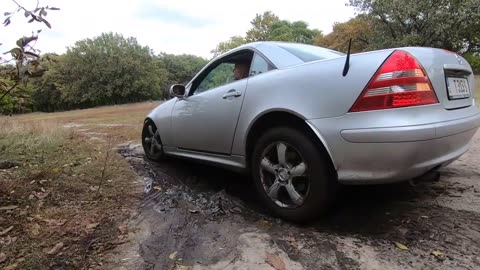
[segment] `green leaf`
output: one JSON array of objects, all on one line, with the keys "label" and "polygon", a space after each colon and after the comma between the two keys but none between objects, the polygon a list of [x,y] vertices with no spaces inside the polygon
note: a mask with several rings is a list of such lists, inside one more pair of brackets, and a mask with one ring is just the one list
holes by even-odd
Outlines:
[{"label": "green leaf", "polygon": [[24,16],[26,17],[30,16],[31,12],[29,11],[25,11]]},{"label": "green leaf", "polygon": [[8,16],[12,14],[10,12],[6,12],[5,11],[4,16]]},{"label": "green leaf", "polygon": [[31,42],[38,39],[38,37],[33,36],[31,37],[24,37],[18,40],[17,41],[16,43],[18,47],[24,47],[30,43]]},{"label": "green leaf", "polygon": [[3,23],[5,27],[6,26],[7,26],[11,23],[10,18],[9,16],[8,19],[7,17]]},{"label": "green leaf", "polygon": [[44,10],[46,9],[42,9],[40,13],[41,16],[46,16],[47,15],[47,11]]},{"label": "green leaf", "polygon": [[45,23],[45,25],[49,28],[51,28],[51,24],[46,20],[44,18],[40,18],[41,21]]},{"label": "green leaf", "polygon": [[41,32],[43,30],[39,29],[41,30],[37,30],[37,34]]},{"label": "green leaf", "polygon": [[23,47],[24,45],[23,46],[24,40],[24,38],[21,38],[17,40],[16,43],[18,47]]},{"label": "green leaf", "polygon": [[36,19],[32,18],[27,22],[30,23],[34,21]]},{"label": "green leaf", "polygon": [[60,10],[60,8],[52,7],[47,7],[47,9],[52,10]]}]

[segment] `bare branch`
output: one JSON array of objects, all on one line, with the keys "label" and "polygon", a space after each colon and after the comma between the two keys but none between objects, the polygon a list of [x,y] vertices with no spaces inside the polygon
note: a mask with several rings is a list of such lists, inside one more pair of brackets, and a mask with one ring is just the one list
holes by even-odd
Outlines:
[{"label": "bare branch", "polygon": [[[25,11],[29,11],[26,9],[22,6],[15,0],[12,0],[19,8],[24,10]],[[38,2],[37,3],[38,5]]]},{"label": "bare branch", "polygon": [[0,101],[6,96],[14,89],[15,89],[15,88],[18,84],[19,83],[15,83],[14,85],[9,88],[11,89],[9,89],[0,97]]}]

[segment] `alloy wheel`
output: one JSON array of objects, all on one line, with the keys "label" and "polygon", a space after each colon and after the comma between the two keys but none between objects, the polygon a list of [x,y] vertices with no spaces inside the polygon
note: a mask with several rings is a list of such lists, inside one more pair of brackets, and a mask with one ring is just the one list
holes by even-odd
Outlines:
[{"label": "alloy wheel", "polygon": [[274,142],[268,145],[263,152],[260,167],[260,177],[264,190],[268,196],[274,203],[283,208],[296,208],[302,206],[309,192],[310,186],[310,181],[307,172],[307,166],[304,159],[298,150],[285,142]]},{"label": "alloy wheel", "polygon": [[149,155],[150,153],[150,156],[154,156],[159,154],[162,150],[162,146],[160,142],[160,137],[158,131],[154,125],[150,122],[149,122],[145,125],[147,125],[147,131],[144,138],[144,148],[146,152],[147,150]]}]

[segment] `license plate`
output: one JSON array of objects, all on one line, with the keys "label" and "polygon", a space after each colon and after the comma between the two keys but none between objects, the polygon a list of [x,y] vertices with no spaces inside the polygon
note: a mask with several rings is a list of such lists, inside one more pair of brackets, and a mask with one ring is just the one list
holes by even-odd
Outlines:
[{"label": "license plate", "polygon": [[470,91],[467,79],[463,78],[457,78],[447,77],[447,86],[449,99],[458,99],[469,98],[470,96]]}]

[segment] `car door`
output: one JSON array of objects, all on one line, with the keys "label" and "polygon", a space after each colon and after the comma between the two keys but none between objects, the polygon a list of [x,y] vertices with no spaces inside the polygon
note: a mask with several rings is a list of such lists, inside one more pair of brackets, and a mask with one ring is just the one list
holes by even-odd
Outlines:
[{"label": "car door", "polygon": [[230,154],[234,135],[239,115],[244,98],[248,79],[233,80],[233,71],[235,64],[231,62],[221,62],[212,69],[207,68],[204,72],[197,77],[199,81],[194,81],[188,89],[189,93],[186,97],[177,101],[172,112],[172,127],[175,138],[175,147],[183,149],[201,151],[219,154]]}]

